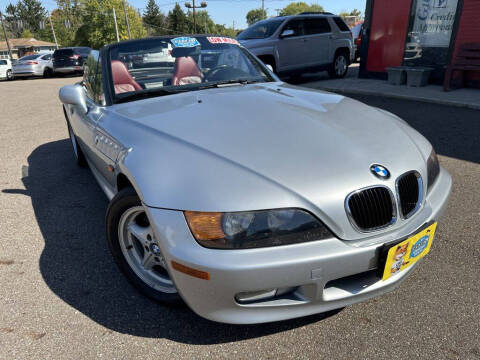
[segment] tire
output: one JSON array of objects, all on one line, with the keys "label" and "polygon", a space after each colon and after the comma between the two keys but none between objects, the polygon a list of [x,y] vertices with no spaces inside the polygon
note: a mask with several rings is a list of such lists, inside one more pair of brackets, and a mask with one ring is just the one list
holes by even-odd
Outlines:
[{"label": "tire", "polygon": [[10,81],[14,79],[12,72],[13,71],[9,69],[8,71],[7,69],[6,76],[7,80]]},{"label": "tire", "polygon": [[358,63],[360,62],[360,54],[358,50],[355,52],[355,59],[354,61]]},{"label": "tire", "polygon": [[345,51],[340,51],[336,53],[334,60],[330,67],[328,71],[329,76],[332,78],[341,78],[345,77],[348,71],[349,62],[348,55]]},{"label": "tire", "polygon": [[[72,149],[77,166],[84,168],[87,167],[87,162],[85,157],[79,145],[78,144],[77,139],[69,122],[67,118],[67,126],[69,134],[70,141],[72,146]],[[66,118],[66,113],[65,116]]]},{"label": "tire", "polygon": [[52,69],[51,69],[47,67],[47,69],[46,67],[43,73],[43,77],[46,78],[51,78],[53,76],[53,72]]},{"label": "tire", "polygon": [[[146,296],[160,303],[168,305],[179,305],[183,303],[169,274],[169,270],[158,245],[141,201],[133,188],[127,187],[119,192],[112,200],[107,208],[106,220],[107,242],[116,264],[132,285],[140,292]],[[149,263],[145,268],[141,263]],[[138,230],[129,230],[133,228]],[[148,258],[152,260],[145,261]]]}]

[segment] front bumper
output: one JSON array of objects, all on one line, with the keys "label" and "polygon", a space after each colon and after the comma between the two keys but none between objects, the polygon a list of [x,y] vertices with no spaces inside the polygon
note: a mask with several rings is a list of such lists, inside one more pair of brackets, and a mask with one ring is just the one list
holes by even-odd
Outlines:
[{"label": "front bumper", "polygon": [[[270,322],[299,317],[329,311],[369,299],[393,290],[411,273],[418,263],[384,282],[376,276],[379,249],[383,244],[397,241],[411,235],[427,222],[439,219],[443,214],[451,191],[452,181],[450,175],[442,168],[439,177],[430,192],[422,209],[401,228],[389,233],[384,233],[364,241],[343,241],[335,238],[307,243],[269,248],[240,250],[215,250],[202,247],[194,240],[182,212],[152,208],[147,211],[163,253],[168,263],[172,260],[210,274],[210,280],[201,280],[171,269],[170,273],[182,297],[192,310],[201,316],[214,321],[239,324]],[[268,299],[242,305],[234,299],[240,293],[292,288],[291,292]]]}]

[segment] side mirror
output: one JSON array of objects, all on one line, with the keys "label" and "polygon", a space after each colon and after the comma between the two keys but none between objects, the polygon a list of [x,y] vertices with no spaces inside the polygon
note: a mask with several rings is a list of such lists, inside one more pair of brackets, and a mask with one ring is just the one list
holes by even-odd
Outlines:
[{"label": "side mirror", "polygon": [[285,30],[281,33],[280,37],[283,38],[294,36],[295,34],[294,30]]},{"label": "side mirror", "polygon": [[88,108],[86,104],[86,100],[84,90],[82,86],[78,84],[74,85],[68,85],[61,88],[59,93],[59,97],[62,103],[72,105],[79,107],[84,114],[88,113]]}]

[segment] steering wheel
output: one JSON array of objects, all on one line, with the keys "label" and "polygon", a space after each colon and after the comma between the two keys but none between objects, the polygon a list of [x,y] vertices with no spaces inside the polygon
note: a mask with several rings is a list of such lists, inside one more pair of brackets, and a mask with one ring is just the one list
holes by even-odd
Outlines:
[{"label": "steering wheel", "polygon": [[207,81],[218,81],[229,80],[238,78],[239,79],[252,76],[251,75],[239,69],[232,66],[226,65],[221,65],[212,69],[207,73],[206,78]]},{"label": "steering wheel", "polygon": [[217,79],[213,79],[216,77],[217,73],[223,70],[227,69],[232,68],[231,66],[223,64],[215,67],[212,69],[210,69],[206,75],[206,79],[209,80],[219,80]]}]

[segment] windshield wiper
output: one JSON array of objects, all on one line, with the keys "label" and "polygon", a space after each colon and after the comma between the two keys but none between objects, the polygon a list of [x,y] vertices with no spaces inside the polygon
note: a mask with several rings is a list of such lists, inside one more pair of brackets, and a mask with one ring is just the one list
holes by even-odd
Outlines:
[{"label": "windshield wiper", "polygon": [[117,95],[117,99],[115,103],[122,103],[155,97],[170,95],[178,93],[185,92],[208,89],[213,88],[220,88],[224,86],[233,85],[237,84],[240,85],[244,85],[256,83],[260,82],[263,80],[241,79],[230,80],[222,81],[211,83],[204,84],[200,86],[187,86],[180,88],[173,89],[159,88],[141,91],[128,94]]},{"label": "windshield wiper", "polygon": [[155,97],[170,95],[186,91],[188,91],[187,89],[183,90],[184,89],[176,89],[174,90],[162,88],[158,88],[156,89],[145,90],[138,92],[117,96],[116,103],[123,103],[127,102]]},{"label": "windshield wiper", "polygon": [[243,79],[231,79],[233,80],[218,81],[210,84],[206,84],[200,87],[200,89],[204,89],[215,88],[215,87],[219,88],[225,86],[238,84],[239,85],[244,85],[256,83],[261,82],[261,80]]}]

